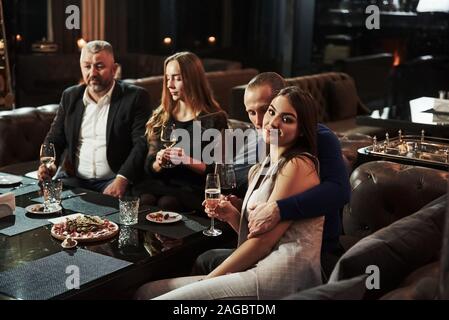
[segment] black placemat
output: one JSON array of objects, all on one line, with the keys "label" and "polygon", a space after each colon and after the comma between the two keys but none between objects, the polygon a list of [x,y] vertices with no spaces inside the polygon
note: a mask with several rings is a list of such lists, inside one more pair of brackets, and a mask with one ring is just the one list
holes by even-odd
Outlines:
[{"label": "black placemat", "polygon": [[78,249],[75,251],[62,251],[40,259],[19,266],[13,269],[0,273],[0,292],[7,295],[18,299],[29,300],[41,300],[53,298],[59,295],[74,289],[70,287],[77,283],[73,278],[79,273],[79,285],[81,286],[104,276],[131,265],[132,263],[103,255],[82,249]]},{"label": "black placemat", "polygon": [[10,216],[5,217],[0,220],[0,233],[8,236],[12,236],[44,226],[50,224],[48,220],[49,216],[44,216],[32,215],[28,213],[25,209],[20,207],[16,207],[15,214]]},{"label": "black placemat", "polygon": [[16,196],[18,196],[26,194],[40,190],[40,187],[38,186],[38,182],[37,180],[26,177],[22,177],[22,179],[21,184],[10,186],[4,187],[6,186],[0,186],[0,194],[4,194],[9,192],[13,192]]},{"label": "black placemat", "polygon": [[[72,211],[90,215],[104,216],[109,214],[114,213],[119,211],[119,206],[118,199],[97,193],[88,191],[86,195],[65,200],[62,201],[62,205],[64,209],[72,210]],[[84,189],[80,189],[76,188],[71,190],[63,191],[61,196],[62,198],[66,197],[70,195],[78,194],[87,191]],[[32,201],[36,202],[43,203],[43,197],[33,198]]]},{"label": "black placemat", "polygon": [[[193,214],[185,215],[183,213],[183,217],[180,221],[168,224],[160,224],[148,221],[145,217],[151,211],[147,211],[139,214],[138,223],[129,227],[153,232],[170,238],[176,239],[180,239],[184,238],[193,234],[204,230],[208,227],[210,223],[210,219],[208,219],[192,215]],[[106,217],[112,221],[120,224],[119,218],[119,214],[117,213]]]}]

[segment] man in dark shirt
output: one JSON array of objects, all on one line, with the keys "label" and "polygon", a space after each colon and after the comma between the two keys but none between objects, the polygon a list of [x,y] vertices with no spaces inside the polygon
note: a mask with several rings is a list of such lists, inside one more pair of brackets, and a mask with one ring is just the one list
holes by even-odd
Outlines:
[{"label": "man in dark shirt", "polygon": [[[325,215],[325,220],[323,232],[322,254],[325,256],[329,254],[337,255],[340,253],[339,236],[342,230],[341,225],[340,211],[349,200],[350,194],[350,187],[347,170],[342,157],[341,148],[338,139],[330,129],[320,123],[317,130],[318,150],[318,157],[320,164],[320,176],[321,184],[305,192],[280,201],[259,204],[255,207],[248,208],[249,212],[249,223],[250,231],[249,238],[271,230],[280,220],[294,220],[311,218]],[[286,86],[283,77],[273,72],[266,72],[258,75],[250,81],[245,91],[244,102],[250,120],[257,129],[262,128],[263,118],[272,100],[282,88]],[[198,257],[193,269],[193,274],[208,274],[232,253],[232,249],[214,249],[206,252]],[[244,171],[242,167],[235,170]],[[330,270],[332,266],[325,268]]]}]

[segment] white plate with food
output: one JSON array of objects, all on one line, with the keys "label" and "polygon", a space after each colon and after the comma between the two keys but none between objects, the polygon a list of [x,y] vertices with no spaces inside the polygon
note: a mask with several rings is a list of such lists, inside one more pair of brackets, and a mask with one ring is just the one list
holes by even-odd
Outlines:
[{"label": "white plate with food", "polygon": [[27,206],[25,209],[28,212],[32,214],[41,215],[48,215],[60,212],[62,209],[63,208],[59,205],[52,205],[46,210],[44,205],[39,203],[40,204],[35,204]]},{"label": "white plate with food", "polygon": [[119,228],[117,224],[104,218],[101,218],[97,216],[81,215],[75,218],[66,218],[63,222],[54,224],[51,230],[51,235],[58,240],[64,240],[69,237],[78,242],[93,242],[106,240],[115,237],[119,232]]},{"label": "white plate with food", "polygon": [[182,215],[174,212],[164,211],[158,211],[156,212],[150,213],[146,215],[146,219],[151,222],[163,224],[173,223],[182,220]]},{"label": "white plate with food", "polygon": [[7,186],[14,185],[20,183],[23,179],[22,177],[10,175],[0,175],[0,186]]}]

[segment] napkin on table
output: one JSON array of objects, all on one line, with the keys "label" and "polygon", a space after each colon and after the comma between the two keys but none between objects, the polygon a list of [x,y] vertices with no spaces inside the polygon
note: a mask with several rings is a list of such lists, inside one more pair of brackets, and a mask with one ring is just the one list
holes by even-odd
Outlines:
[{"label": "napkin on table", "polygon": [[16,207],[15,201],[15,197],[14,193],[10,192],[2,195],[0,195],[0,218],[7,217],[5,216],[13,215]]}]

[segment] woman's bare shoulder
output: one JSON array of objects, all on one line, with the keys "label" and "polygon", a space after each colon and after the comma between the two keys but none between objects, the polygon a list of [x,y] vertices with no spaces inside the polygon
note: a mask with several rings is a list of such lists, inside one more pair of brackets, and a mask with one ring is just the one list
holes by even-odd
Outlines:
[{"label": "woman's bare shoulder", "polygon": [[302,154],[300,154],[288,160],[283,167],[280,172],[281,175],[288,176],[307,176],[311,174],[317,174],[317,169],[314,160],[309,156]]}]

